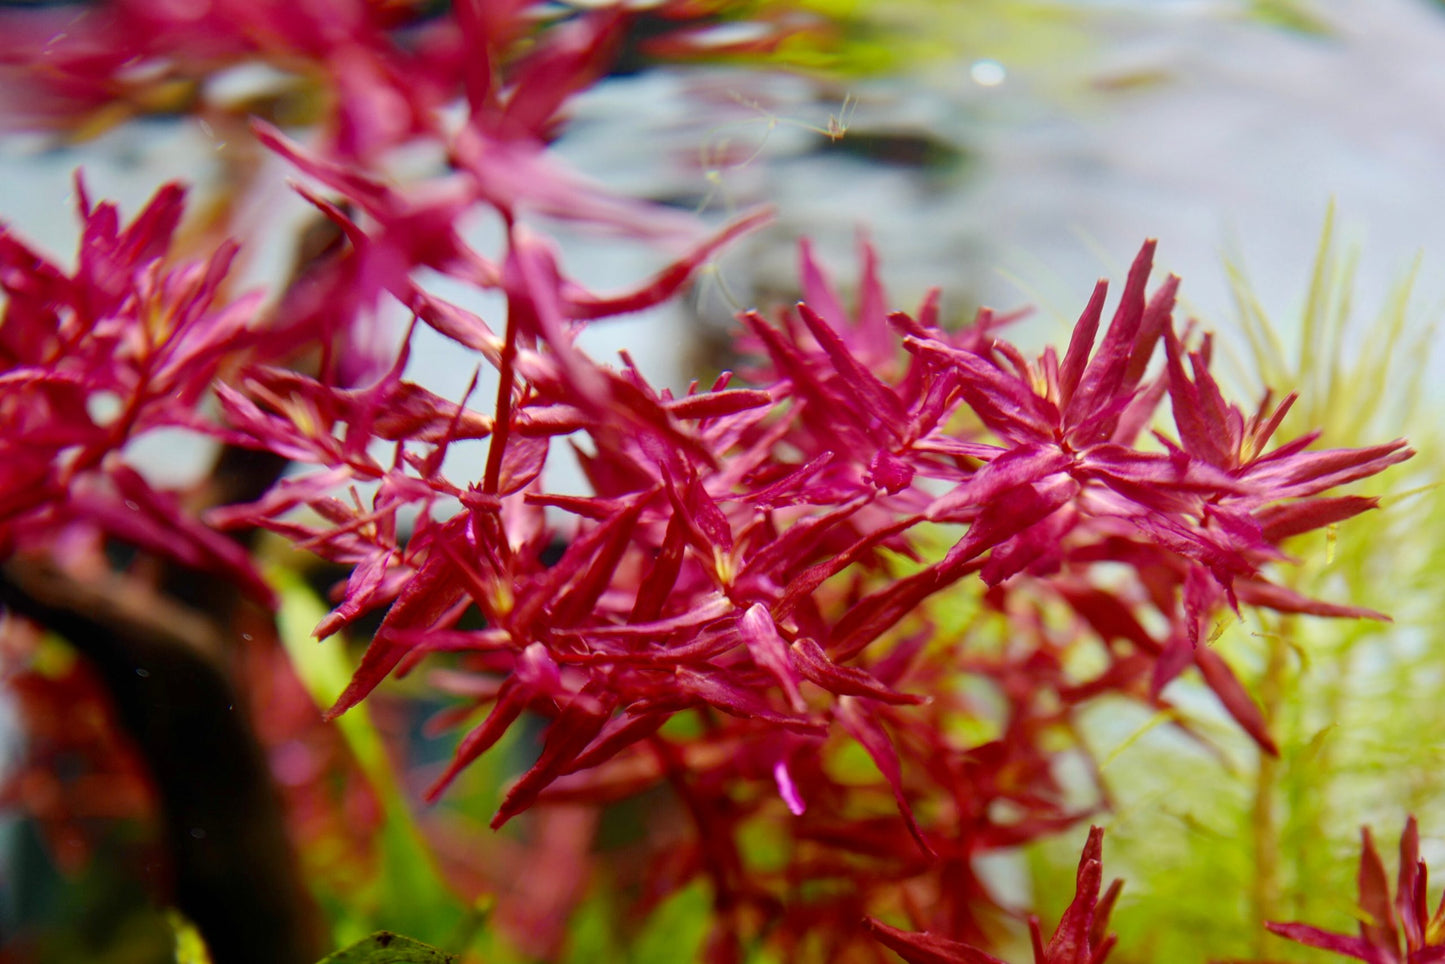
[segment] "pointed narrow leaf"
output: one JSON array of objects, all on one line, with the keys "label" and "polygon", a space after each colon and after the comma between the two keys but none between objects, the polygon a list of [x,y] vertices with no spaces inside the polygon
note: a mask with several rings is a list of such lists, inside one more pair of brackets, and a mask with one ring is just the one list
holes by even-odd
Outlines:
[{"label": "pointed narrow leaf", "polygon": [[904,958],[910,964],[1006,964],[1000,959],[969,945],[925,933],[913,933],[897,929],[872,918],[866,918],[864,924],[880,942]]},{"label": "pointed narrow leaf", "polygon": [[1223,658],[1207,646],[1200,646],[1195,653],[1195,662],[1199,667],[1206,683],[1214,692],[1229,713],[1267,754],[1278,757],[1279,752],[1268,732],[1267,725],[1262,713]]},{"label": "pointed narrow leaf", "polygon": [[864,748],[888,783],[911,834],[922,852],[931,857],[937,856],[925,839],[915,820],[911,807],[904,792],[899,758],[891,740],[881,725],[859,697],[843,696],[838,699],[836,718],[845,730]]}]

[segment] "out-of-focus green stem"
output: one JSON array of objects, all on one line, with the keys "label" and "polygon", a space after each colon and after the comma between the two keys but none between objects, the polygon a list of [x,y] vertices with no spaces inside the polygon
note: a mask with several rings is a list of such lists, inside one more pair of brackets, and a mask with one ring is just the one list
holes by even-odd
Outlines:
[{"label": "out-of-focus green stem", "polygon": [[[1320,730],[1311,740],[1310,751],[1302,765],[1307,765],[1310,774],[1295,774],[1290,782],[1293,789],[1288,805],[1292,820],[1306,825],[1290,835],[1294,844],[1291,854],[1297,880],[1312,879],[1313,866],[1317,859],[1317,842],[1326,839],[1335,824],[1329,813],[1330,794],[1325,791],[1335,771],[1336,741]],[[1349,698],[1350,666],[1358,637],[1352,635],[1340,648],[1327,675],[1317,670],[1311,677],[1311,701],[1320,707],[1319,720],[1336,721],[1341,719]],[[1286,917],[1292,920],[1303,920],[1313,912],[1307,904],[1312,891],[1303,887],[1293,887]],[[1296,702],[1290,706],[1297,720],[1303,709]]]},{"label": "out-of-focus green stem", "polygon": [[[1251,893],[1251,910],[1256,932],[1254,956],[1268,956],[1268,933],[1263,926],[1265,921],[1280,919],[1281,889],[1279,860],[1280,844],[1280,828],[1277,800],[1282,765],[1280,759],[1260,751],[1251,814],[1251,830],[1254,852],[1255,871]],[[1258,692],[1266,725],[1272,732],[1277,729],[1284,704],[1289,648],[1288,637],[1293,631],[1293,620],[1280,621],[1276,632],[1265,632],[1266,664]]]}]

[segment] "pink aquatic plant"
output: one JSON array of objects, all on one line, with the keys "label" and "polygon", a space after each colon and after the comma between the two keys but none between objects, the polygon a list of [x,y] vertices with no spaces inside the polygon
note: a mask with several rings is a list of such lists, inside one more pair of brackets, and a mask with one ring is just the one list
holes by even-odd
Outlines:
[{"label": "pink aquatic plant", "polygon": [[[990,901],[977,885],[944,896],[980,850],[1016,844],[1079,819],[1054,785],[1044,728],[1068,727],[1072,708],[1107,690],[1158,702],[1160,687],[1192,661],[1228,709],[1267,750],[1273,747],[1257,709],[1226,663],[1199,638],[1199,626],[1236,597],[1290,611],[1361,615],[1294,596],[1267,579],[1279,538],[1370,509],[1370,499],[1316,500],[1328,485],[1374,473],[1410,454],[1401,442],[1359,451],[1314,452],[1306,440],[1263,452],[1272,425],[1208,406],[1207,355],[1198,353],[1192,382],[1173,365],[1149,379],[1149,357],[1170,329],[1173,281],[1146,300],[1147,246],[1097,353],[1091,351],[1105,296],[1097,291],[1062,366],[1048,352],[1031,364],[999,337],[989,315],[955,334],[942,331],[931,298],[917,316],[883,313],[884,293],[873,283],[858,319],[826,318],[804,303],[772,325],[755,314],[746,319],[747,388],[733,389],[727,377],[679,396],[651,387],[626,360],[616,369],[582,355],[573,338],[603,300],[577,299],[544,250],[515,234],[502,284],[511,304],[505,333],[497,335],[477,317],[419,291],[421,321],[460,336],[503,374],[491,412],[445,403],[399,380],[399,367],[371,388],[341,392],[276,371],[253,370],[247,390],[314,406],[304,420],[269,415],[239,393],[225,392],[235,442],[306,453],[320,472],[291,478],[258,504],[216,512],[214,521],[268,526],[355,568],[322,634],[388,605],[355,678],[332,712],[354,705],[388,674],[444,652],[461,657],[439,682],[489,710],[431,791],[434,796],[527,712],[551,719],[540,757],[507,791],[494,825],[542,801],[613,802],[666,783],[685,801],[699,841],[689,871],[707,876],[722,907],[712,959],[734,960],[742,910],[780,918],[779,941],[798,928],[826,927],[841,948],[858,937],[859,910],[882,898],[856,871],[812,859],[806,874],[839,880],[839,898],[783,911],[770,876],[753,870],[738,843],[744,825],[763,816],[762,799],[725,790],[765,780],[797,821],[792,832],[800,855],[819,839],[868,848],[895,879],[932,879],[948,940],[980,936],[975,913]],[[933,664],[919,606],[977,573],[995,595],[993,605],[1020,615],[1039,593],[1066,602],[1112,657],[1096,679],[1040,676],[1053,658],[1045,647],[1010,662]],[[872,825],[839,819],[857,793],[835,786],[810,760],[840,737],[857,743],[873,761],[913,841],[907,857]],[[1017,702],[1003,740],[987,747],[951,745],[922,701],[940,701],[960,672],[992,679]],[[552,442],[567,437],[577,449],[592,494],[548,493],[544,466]],[[450,484],[436,469],[454,439],[490,439],[480,482]],[[1180,439],[1142,445],[1143,429],[1171,387]],[[964,530],[935,562],[914,539],[926,522]],[[1090,574],[1100,562],[1128,563],[1139,582],[1105,589]],[[381,482],[369,507],[325,494],[360,477]],[[700,713],[704,731],[687,741],[662,735],[669,719]],[[394,446],[391,467],[347,461],[379,438]],[[986,816],[998,798],[1024,806],[1027,818],[1003,825]],[[424,509],[410,540],[400,543],[395,512],[409,504]],[[1039,718],[1032,699],[1054,686],[1066,709]],[[285,516],[305,501],[329,524],[298,527]],[[461,502],[460,514],[435,519],[427,507],[444,494]],[[805,254],[804,271],[821,303],[833,298]],[[1144,630],[1143,608],[1166,618],[1165,636]],[[561,531],[548,522],[548,507],[577,520]],[[894,558],[916,559],[914,574],[892,575]],[[348,442],[338,449],[331,419],[345,424]],[[566,546],[554,560],[544,551],[562,537]],[[472,612],[485,628],[460,628]]]},{"label": "pink aquatic plant", "polygon": [[[1117,878],[1101,897],[1102,828],[1092,827],[1079,862],[1075,896],[1048,942],[1044,942],[1038,918],[1030,915],[1029,926],[1034,964],[1103,964],[1118,939],[1107,932],[1108,919],[1123,884]],[[977,947],[929,935],[906,932],[871,919],[868,924],[880,941],[912,964],[1005,964],[1000,959]]]},{"label": "pink aquatic plant", "polygon": [[[331,717],[355,708],[387,679],[420,668],[448,702],[434,729],[471,724],[425,794],[432,800],[525,721],[545,721],[540,746],[503,793],[492,827],[537,810],[561,837],[532,852],[569,879],[584,880],[602,807],[664,798],[632,880],[643,911],[701,879],[713,904],[705,959],[731,963],[764,942],[784,959],[877,960],[880,941],[912,961],[997,962],[983,948],[999,909],[973,861],[1091,819],[1111,797],[1078,732],[1078,711],[1105,693],[1168,709],[1171,681],[1192,667],[1264,753],[1276,752],[1265,717],[1210,639],[1209,626],[1229,607],[1360,618],[1378,613],[1300,594],[1278,578],[1284,540],[1372,510],[1376,500],[1334,491],[1410,457],[1403,440],[1357,449],[1319,449],[1314,435],[1274,440],[1294,397],[1240,409],[1214,381],[1211,338],[1175,321],[1176,277],[1150,288],[1155,243],[1142,246],[1106,323],[1107,284],[1093,289],[1063,350],[1026,358],[991,311],[951,327],[934,291],[914,312],[892,311],[867,245],[851,313],[803,243],[798,304],[775,315],[742,314],[737,369],[677,391],[651,384],[627,355],[597,360],[582,347],[585,330],[674,299],[728,243],[768,219],[756,211],[710,232],[678,210],[613,194],[564,167],[550,147],[571,100],[607,70],[636,16],[670,24],[656,50],[687,51],[720,7],[683,1],[579,11],[531,2],[459,2],[431,17],[417,4],[344,0],[200,6],[120,1],[88,7],[58,33],[55,11],[0,12],[0,64],[24,68],[25,124],[77,125],[118,104],[139,111],[176,83],[205,105],[205,78],[256,61],[316,82],[323,96],[310,133],[254,116],[245,129],[292,170],[335,238],[272,297],[230,290],[235,241],[198,253],[178,241],[184,190],[166,185],[129,224],[76,181],[83,235],[74,271],[0,231],[0,563],[51,565],[76,580],[110,568],[102,551],[120,545],[221,580],[269,606],[277,600],[241,539],[262,528],[342,569],[318,638],[377,626]],[[149,433],[177,429],[293,468],[246,497],[211,498],[149,481],[129,446]],[[1358,940],[1285,924],[1275,932],[1380,964],[1433,961],[1411,826],[1398,908],[1383,897],[1369,836],[1360,893],[1371,922]],[[1117,885],[1100,897],[1101,830],[1093,829],[1080,861],[1076,897],[1049,942],[1032,922],[1035,964],[1100,964],[1114,943],[1105,932]],[[580,284],[545,229],[557,221],[667,249],[665,266],[610,293]],[[420,325],[439,333],[478,366],[462,397],[446,398],[417,383],[409,352]],[[577,888],[554,894],[528,938],[537,949],[558,947]],[[402,181],[388,164],[396,148],[422,143],[441,160],[427,176]],[[439,296],[436,279],[500,297],[496,314],[479,314]],[[551,473],[563,448],[582,466],[585,491],[560,491]],[[478,213],[493,216],[502,240],[485,251],[463,229]],[[393,341],[377,326],[381,312],[403,311],[410,325]],[[1084,762],[1084,781],[1061,778],[1065,757]],[[946,629],[948,612],[969,606],[977,617]],[[774,847],[766,860],[747,841],[762,833]],[[1002,642],[987,637],[993,616],[1009,627]],[[6,569],[0,588],[27,603]]]},{"label": "pink aquatic plant", "polygon": [[[1152,247],[1145,247],[1099,353],[1088,359],[1104,298],[1098,290],[1061,367],[1048,352],[1033,366],[997,337],[977,353],[932,325],[897,313],[889,321],[912,361],[889,385],[850,353],[858,329],[832,324],[803,303],[779,330],[753,315],[748,331],[768,353],[751,389],[692,392],[679,399],[653,389],[630,367],[615,370],[589,360],[572,345],[578,323],[546,251],[513,239],[508,331],[498,342],[474,341],[504,376],[492,415],[473,414],[396,382],[396,370],[367,392],[347,394],[347,442],[338,449],[326,419],[270,416],[230,390],[222,394],[239,440],[320,464],[325,473],[296,478],[251,511],[227,510],[223,519],[276,526],[304,488],[319,494],[360,473],[384,482],[368,517],[336,504],[330,519],[390,519],[396,507],[446,493],[462,500],[462,514],[418,528],[402,558],[394,546],[360,570],[325,632],[390,598],[396,599],[337,712],[353,704],[399,663],[442,648],[475,652],[490,672],[505,667],[507,680],[488,722],[465,742],[452,772],[483,750],[524,707],[557,706],[551,747],[502,807],[503,819],[563,772],[610,758],[684,708],[706,705],[810,735],[826,725],[799,688],[805,681],[852,707],[841,719],[865,735],[875,702],[906,699],[849,664],[928,597],[975,572],[995,586],[1027,570],[1040,574],[1150,556],[1180,603],[1172,640],[1154,644],[1162,660],[1186,641],[1193,653],[1200,619],[1247,581],[1254,601],[1297,609],[1319,608],[1267,583],[1260,567],[1279,556],[1255,513],[1288,502],[1304,525],[1314,524],[1300,501],[1339,481],[1371,474],[1409,454],[1402,443],[1337,454],[1308,452],[1303,441],[1238,466],[1213,464],[1229,436],[1226,412],[1211,434],[1195,430],[1207,417],[1175,366],[1143,390],[1147,358],[1167,325],[1173,282],[1145,309],[1144,286]],[[924,521],[969,527],[942,559],[903,579],[860,581],[885,548],[915,554],[907,534]],[[595,494],[585,497],[548,495],[540,475],[551,439],[580,431],[595,448],[581,457]],[[483,477],[465,488],[447,483],[431,468],[450,440],[481,435],[492,440]],[[1184,443],[1146,450],[1133,445],[1168,378]],[[248,378],[253,393],[284,376],[287,396],[336,413],[343,396],[295,377],[259,371]],[[580,519],[560,560],[546,566],[543,505],[564,509]],[[398,388],[405,393],[413,426],[435,425],[435,441],[388,432]],[[428,298],[430,315],[452,330],[487,331],[481,320]],[[368,463],[371,438],[388,439],[398,452],[390,469]],[[363,532],[348,520],[342,529],[304,534],[318,549]],[[828,587],[851,571],[861,594],[841,607]],[[484,631],[452,628],[471,605],[487,620]],[[965,411],[981,426],[972,436],[956,431]],[[863,740],[876,760],[887,742]],[[931,495],[924,479],[950,487]]]},{"label": "pink aquatic plant", "polygon": [[154,488],[124,457],[124,448],[134,439],[160,429],[198,429],[205,420],[197,411],[224,367],[234,367],[256,340],[259,295],[229,300],[220,295],[236,246],[228,244],[203,259],[168,265],[184,195],[177,184],[162,188],[130,225],[123,228],[113,203],[92,204],[81,181],[76,181],[83,227],[76,269],[69,273],[26,245],[8,226],[0,230],[0,288],[5,294],[0,359],[0,553],[35,551],[52,545],[58,534],[90,528],[199,569],[227,574],[260,600],[273,598],[241,547],[184,512],[174,494]]},{"label": "pink aquatic plant", "polygon": [[1427,905],[1428,876],[1426,866],[1419,856],[1419,830],[1413,815],[1408,818],[1399,844],[1399,867],[1395,896],[1391,897],[1387,875],[1368,828],[1361,829],[1362,845],[1358,876],[1359,936],[1335,933],[1302,923],[1267,923],[1268,929],[1273,933],[1299,943],[1372,964],[1431,964],[1445,960],[1445,898],[1432,916]]}]

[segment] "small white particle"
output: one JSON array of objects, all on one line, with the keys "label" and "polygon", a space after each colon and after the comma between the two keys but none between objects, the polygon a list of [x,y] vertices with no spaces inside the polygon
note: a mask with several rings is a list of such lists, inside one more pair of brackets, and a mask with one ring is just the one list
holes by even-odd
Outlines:
[{"label": "small white particle", "polygon": [[995,60],[987,59],[981,59],[973,63],[970,69],[970,77],[977,84],[984,87],[996,87],[1000,85],[1006,80],[1007,72],[1004,66]]}]

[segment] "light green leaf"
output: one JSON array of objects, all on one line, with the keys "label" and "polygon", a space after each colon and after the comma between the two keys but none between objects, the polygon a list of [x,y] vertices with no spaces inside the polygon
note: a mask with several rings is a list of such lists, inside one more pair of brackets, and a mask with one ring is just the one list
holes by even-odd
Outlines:
[{"label": "light green leaf", "polygon": [[175,944],[175,964],[212,964],[212,960],[205,942],[197,928],[185,916],[175,909],[167,909],[165,916],[174,934]]},{"label": "light green leaf", "polygon": [[[434,937],[452,933],[463,918],[464,907],[443,881],[365,705],[358,705],[334,721],[385,808],[385,820],[379,836],[380,865],[374,889],[359,920],[351,921],[353,935],[378,927],[389,927]],[[311,632],[327,611],[322,603],[297,573],[276,567],[267,574],[283,600],[277,619],[281,639],[298,675],[319,707],[329,707],[348,683],[351,673],[340,636],[318,643]]]},{"label": "light green leaf", "polygon": [[387,931],[380,931],[325,958],[318,964],[449,964],[456,961],[456,957],[425,944]]}]

